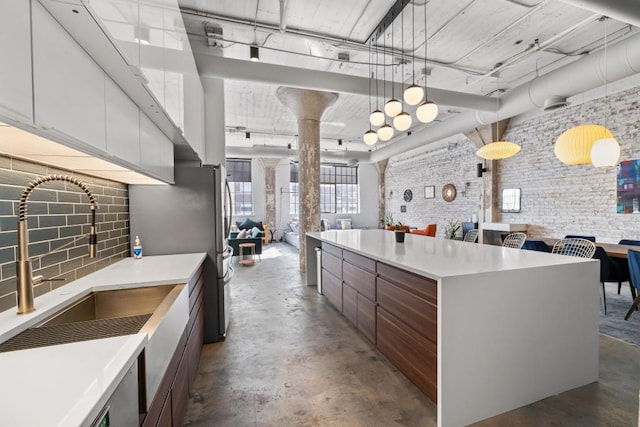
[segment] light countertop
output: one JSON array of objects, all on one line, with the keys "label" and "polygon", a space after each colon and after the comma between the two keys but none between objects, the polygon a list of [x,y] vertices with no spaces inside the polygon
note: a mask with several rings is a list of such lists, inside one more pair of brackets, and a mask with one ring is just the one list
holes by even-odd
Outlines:
[{"label": "light countertop", "polygon": [[394,232],[383,230],[339,230],[341,231],[309,232],[307,236],[347,249],[384,263],[427,277],[437,280],[441,278],[502,271],[596,261],[526,250],[514,249],[418,235],[406,234],[404,243],[395,242]]},{"label": "light countertop", "polygon": [[[145,346],[148,339],[145,333],[17,351],[0,353],[0,376],[5,386],[5,392],[0,400],[0,425],[15,426],[77,426],[93,420],[113,392],[131,364]],[[127,258],[41,296],[35,299],[35,312],[17,316],[15,308],[0,313],[0,343],[39,323],[70,303],[94,291],[185,283],[192,277],[206,257],[205,253],[147,256],[137,260]]]}]

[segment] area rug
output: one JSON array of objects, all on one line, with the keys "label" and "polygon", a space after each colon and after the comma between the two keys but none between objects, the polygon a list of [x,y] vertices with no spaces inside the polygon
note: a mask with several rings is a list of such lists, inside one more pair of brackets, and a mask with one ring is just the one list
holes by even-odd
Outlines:
[{"label": "area rug", "polygon": [[626,322],[624,318],[633,300],[630,291],[628,283],[623,283],[620,296],[617,293],[617,283],[606,283],[607,315],[601,308],[600,315],[600,331],[601,333],[624,341],[635,345],[640,346],[640,310],[633,313]]}]

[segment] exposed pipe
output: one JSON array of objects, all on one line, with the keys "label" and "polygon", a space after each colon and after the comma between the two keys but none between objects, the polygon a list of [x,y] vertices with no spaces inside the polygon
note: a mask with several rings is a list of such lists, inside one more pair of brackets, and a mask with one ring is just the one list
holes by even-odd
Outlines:
[{"label": "exposed pipe", "polygon": [[286,0],[279,0],[279,29],[282,33],[286,32],[287,27],[286,22]]},{"label": "exposed pipe", "polygon": [[454,118],[425,128],[371,153],[369,161],[374,163],[442,139],[461,133],[469,132],[477,127],[515,116],[537,108],[542,108],[546,98],[552,95],[572,96],[604,85],[605,68],[608,83],[640,73],[640,34],[628,38],[608,47],[606,62],[603,51],[591,54],[521,85],[506,92],[500,99],[498,111],[493,113],[476,111],[461,114]]},{"label": "exposed pipe", "polygon": [[640,9],[637,0],[609,0],[605,1],[599,0],[560,0],[564,3],[583,9],[611,17],[619,21],[628,23],[637,27],[640,27]]}]

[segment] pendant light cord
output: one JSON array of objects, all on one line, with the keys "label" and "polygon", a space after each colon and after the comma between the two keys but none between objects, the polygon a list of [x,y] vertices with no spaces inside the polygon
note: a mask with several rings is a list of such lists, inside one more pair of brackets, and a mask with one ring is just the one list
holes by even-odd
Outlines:
[{"label": "pendant light cord", "polygon": [[607,89],[608,80],[607,73],[608,66],[607,61],[607,23],[608,17],[604,16],[604,63],[604,104],[605,102],[604,111],[604,127],[607,128],[607,113],[608,103],[607,94],[608,96]]},{"label": "pendant light cord", "polygon": [[[404,71],[405,67],[404,52],[404,7],[401,12],[401,68],[401,89],[404,83]],[[402,112],[404,112],[404,98],[401,94],[401,98]]]},{"label": "pendant light cord", "polygon": [[[415,85],[415,2],[416,1],[412,2],[412,85]],[[426,1],[425,3],[425,9],[426,7]]]},{"label": "pendant light cord", "polygon": [[424,71],[425,75],[425,102],[429,101],[428,100],[428,89],[427,85],[428,69],[428,61],[427,36],[428,38],[427,29],[427,7],[428,1],[425,1],[424,8],[424,35],[425,43],[424,41],[425,59],[425,67]]},{"label": "pendant light cord", "polygon": [[394,27],[395,17],[392,18],[391,33],[391,46],[392,58],[391,65],[392,83],[391,81],[392,89],[392,94],[391,99],[395,99],[394,75],[393,62],[394,64],[393,51],[395,46],[394,41]]}]

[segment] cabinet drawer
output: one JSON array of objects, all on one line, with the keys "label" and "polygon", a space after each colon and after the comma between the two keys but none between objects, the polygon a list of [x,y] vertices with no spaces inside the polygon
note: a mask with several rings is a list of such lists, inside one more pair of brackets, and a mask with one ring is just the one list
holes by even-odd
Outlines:
[{"label": "cabinet drawer", "polygon": [[331,303],[342,313],[342,284],[341,280],[337,278],[330,273],[323,269],[322,272],[322,289],[324,294]]},{"label": "cabinet drawer", "polygon": [[342,258],[343,253],[342,249],[336,246],[323,242],[322,244],[322,248],[323,252],[327,252],[331,254],[340,258]]},{"label": "cabinet drawer", "polygon": [[344,282],[353,288],[359,293],[365,296],[372,301],[376,301],[375,288],[376,278],[374,274],[368,272],[345,261],[343,264],[343,278]]},{"label": "cabinet drawer", "polygon": [[366,338],[374,344],[376,343],[376,304],[360,294],[358,294],[357,305],[358,312],[357,317],[358,321],[357,325],[359,330],[364,334]]},{"label": "cabinet drawer", "polygon": [[381,278],[377,278],[377,302],[381,307],[414,330],[435,343],[437,343],[437,308],[434,304],[411,293]]},{"label": "cabinet drawer", "polygon": [[437,352],[434,344],[409,330],[378,305],[377,310],[377,347],[394,365],[435,403],[437,403]]},{"label": "cabinet drawer", "polygon": [[343,284],[343,302],[342,311],[345,316],[351,321],[354,326],[358,326],[358,293],[352,288],[346,284]]},{"label": "cabinet drawer", "polygon": [[342,279],[342,259],[331,254],[327,252],[322,252],[322,268],[326,270],[332,274],[339,279]]},{"label": "cabinet drawer", "polygon": [[400,287],[414,294],[435,304],[437,304],[437,282],[434,280],[419,276],[414,274],[382,263],[377,263],[377,271],[379,276]]},{"label": "cabinet drawer", "polygon": [[189,395],[188,384],[188,362],[186,357],[183,357],[179,365],[171,390],[171,407],[173,426],[179,426],[183,425],[183,420],[186,413]]},{"label": "cabinet drawer", "polygon": [[375,261],[366,257],[344,250],[343,255],[344,260],[364,270],[366,270],[372,273],[375,273],[376,269]]}]

